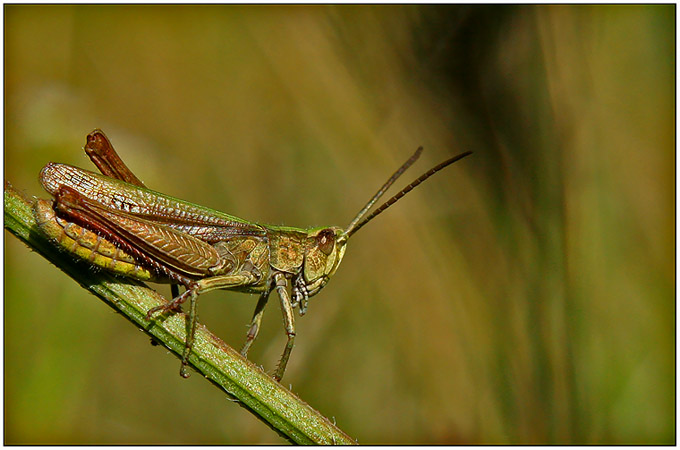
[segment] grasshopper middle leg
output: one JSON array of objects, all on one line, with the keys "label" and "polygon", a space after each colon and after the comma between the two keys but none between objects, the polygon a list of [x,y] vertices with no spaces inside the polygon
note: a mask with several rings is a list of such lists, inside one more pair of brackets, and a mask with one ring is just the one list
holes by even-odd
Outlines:
[{"label": "grasshopper middle leg", "polygon": [[246,358],[249,350],[249,349],[259,333],[260,328],[265,306],[266,306],[271,291],[267,290],[266,292],[262,293],[258,300],[253,316],[252,320],[247,333],[246,340],[240,352]]}]

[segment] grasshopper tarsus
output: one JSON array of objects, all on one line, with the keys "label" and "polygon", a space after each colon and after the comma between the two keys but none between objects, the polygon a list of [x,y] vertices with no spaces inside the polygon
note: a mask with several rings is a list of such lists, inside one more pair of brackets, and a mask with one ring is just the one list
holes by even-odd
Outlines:
[{"label": "grasshopper tarsus", "polygon": [[294,341],[296,334],[295,332],[286,333],[288,338],[286,346],[275,371],[273,377],[278,383],[281,380],[284,374],[291,353],[294,346]]},{"label": "grasshopper tarsus", "polygon": [[[252,344],[259,333],[260,321],[256,323],[254,322],[249,326],[245,341],[240,351],[240,354],[245,357],[247,357],[248,352]],[[257,320],[254,317],[253,321]]]},{"label": "grasshopper tarsus", "polygon": [[180,376],[185,379],[189,378],[190,377],[190,373],[187,364],[182,364],[180,370]]},{"label": "grasshopper tarsus", "polygon": [[148,311],[146,316],[147,320],[150,320],[154,314],[160,312],[161,314],[167,312],[181,312],[182,310],[181,306],[192,294],[192,290],[188,289],[183,293],[169,302],[152,308]]},{"label": "grasshopper tarsus", "polygon": [[163,304],[152,308],[147,311],[146,318],[147,320],[151,320],[156,313],[160,313],[161,315],[165,313],[170,311],[175,312],[179,312],[176,307],[172,305],[172,302],[168,302],[170,303]]},{"label": "grasshopper tarsus", "polygon": [[[186,326],[186,339],[181,361],[180,376],[189,377],[188,359],[191,354],[197,326],[197,296],[210,290],[223,289],[260,294],[241,354],[245,356],[259,332],[264,309],[271,291],[275,289],[280,301],[287,342],[273,376],[279,382],[282,378],[295,342],[294,310],[301,316],[306,312],[308,299],[320,291],[336,271],[344,255],[348,239],[358,230],[436,172],[469,154],[463,153],[435,166],[369,214],[374,205],[397,179],[421,154],[422,146],[397,170],[360,211],[347,227],[299,228],[256,224],[148,189],[122,161],[103,132],[97,129],[88,135],[85,151],[103,175],[60,164],[50,163],[41,170],[40,179],[44,188],[56,198],[54,213],[43,203],[37,202],[34,211],[39,226],[47,236],[78,257],[97,266],[137,280],[170,281],[173,300],[148,310],[146,317],[149,321],[156,312],[179,312],[186,299],[191,300]],[[76,235],[69,232],[72,221],[88,232]],[[187,290],[180,295],[178,284],[184,285]]]},{"label": "grasshopper tarsus", "polygon": [[167,304],[163,304],[152,308],[147,311],[146,318],[147,320],[151,320],[154,315],[160,311],[162,313],[161,314],[169,310],[171,308],[167,308]]}]

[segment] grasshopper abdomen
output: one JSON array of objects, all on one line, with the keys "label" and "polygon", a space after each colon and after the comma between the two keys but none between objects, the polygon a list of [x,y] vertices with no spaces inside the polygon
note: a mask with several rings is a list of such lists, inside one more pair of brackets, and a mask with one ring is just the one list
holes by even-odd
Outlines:
[{"label": "grasshopper abdomen", "polygon": [[38,225],[43,232],[47,236],[61,248],[90,263],[95,267],[99,267],[121,276],[133,278],[142,281],[160,281],[156,274],[141,265],[131,256],[98,234],[73,222],[69,222],[56,216],[51,203],[41,199],[37,199],[33,206],[34,216]]}]

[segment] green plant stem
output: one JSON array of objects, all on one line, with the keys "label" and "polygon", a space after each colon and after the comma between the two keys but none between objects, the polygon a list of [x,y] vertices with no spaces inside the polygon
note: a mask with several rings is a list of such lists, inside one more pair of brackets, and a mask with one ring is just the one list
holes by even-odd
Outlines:
[{"label": "green plant stem", "polygon": [[[292,442],[300,444],[356,444],[356,442],[319,413],[207,330],[204,326],[199,325],[189,362],[191,366],[223,391],[281,435]],[[147,320],[146,315],[149,309],[167,302],[160,294],[138,282],[115,277],[105,272],[95,273],[66,253],[60,251],[38,230],[32,213],[31,202],[5,181],[4,198],[4,220],[5,228],[72,278],[117,311],[156,341],[167,348],[179,358],[183,351],[186,333],[186,317],[183,313],[167,314]]]}]

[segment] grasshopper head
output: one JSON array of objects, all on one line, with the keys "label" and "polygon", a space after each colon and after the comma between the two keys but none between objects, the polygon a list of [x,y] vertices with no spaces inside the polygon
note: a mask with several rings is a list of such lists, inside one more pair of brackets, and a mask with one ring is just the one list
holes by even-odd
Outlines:
[{"label": "grasshopper head", "polygon": [[344,255],[346,241],[339,243],[338,237],[342,235],[343,231],[340,227],[330,227],[326,228],[310,230],[307,237],[307,243],[302,271],[294,281],[292,302],[294,306],[300,304],[300,315],[304,314],[306,310],[306,300],[320,291],[327,283],[330,278],[336,271]]}]

